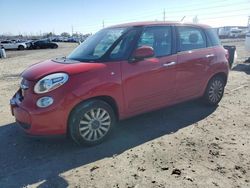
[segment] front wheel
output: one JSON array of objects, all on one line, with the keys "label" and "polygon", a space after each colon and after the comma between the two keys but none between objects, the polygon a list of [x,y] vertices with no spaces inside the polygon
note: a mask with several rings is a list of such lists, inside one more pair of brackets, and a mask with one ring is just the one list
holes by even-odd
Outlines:
[{"label": "front wheel", "polygon": [[225,80],[221,77],[220,76],[216,76],[211,79],[208,84],[203,98],[205,103],[211,106],[215,106],[218,105],[218,104],[222,98],[224,93],[225,84]]},{"label": "front wheel", "polygon": [[110,105],[103,101],[99,100],[90,100],[92,101],[87,101],[77,106],[73,111],[70,116],[69,123],[69,132],[71,137],[75,142],[79,144],[92,145],[98,144],[105,140],[108,137],[112,130],[114,126],[116,120],[114,112]]}]

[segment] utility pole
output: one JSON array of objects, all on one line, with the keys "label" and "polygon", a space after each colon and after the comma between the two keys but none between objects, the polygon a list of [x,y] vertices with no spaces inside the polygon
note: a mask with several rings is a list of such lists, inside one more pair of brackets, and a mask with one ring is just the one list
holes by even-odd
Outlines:
[{"label": "utility pole", "polygon": [[73,25],[71,25],[72,37],[73,35],[74,30]]},{"label": "utility pole", "polygon": [[248,25],[248,30],[250,33],[250,15],[248,18],[248,22],[247,27]]},{"label": "utility pole", "polygon": [[102,22],[102,26],[104,29],[105,26],[104,19]]},{"label": "utility pole", "polygon": [[197,14],[193,19],[193,23],[197,24],[199,22]]},{"label": "utility pole", "polygon": [[165,23],[166,15],[165,9],[164,7],[163,16],[163,20]]}]

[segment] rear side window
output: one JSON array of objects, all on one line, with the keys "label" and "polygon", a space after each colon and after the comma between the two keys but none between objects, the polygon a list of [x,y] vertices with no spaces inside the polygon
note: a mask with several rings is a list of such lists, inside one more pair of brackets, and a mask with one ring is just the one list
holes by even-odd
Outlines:
[{"label": "rear side window", "polygon": [[203,48],[206,48],[206,37],[202,30],[198,28],[193,27],[179,26],[178,28],[177,26],[178,42],[178,51],[186,51]]},{"label": "rear side window", "polygon": [[151,27],[146,27],[143,31],[139,39],[137,47],[146,46],[144,45],[152,47],[154,50],[156,58],[157,57],[170,55],[171,54],[172,44],[171,46],[172,41],[171,32],[171,27],[169,26],[155,26]]},{"label": "rear side window", "polygon": [[218,35],[214,29],[212,28],[208,28],[207,30],[206,28],[206,32],[208,37],[208,46],[216,46],[221,45]]}]

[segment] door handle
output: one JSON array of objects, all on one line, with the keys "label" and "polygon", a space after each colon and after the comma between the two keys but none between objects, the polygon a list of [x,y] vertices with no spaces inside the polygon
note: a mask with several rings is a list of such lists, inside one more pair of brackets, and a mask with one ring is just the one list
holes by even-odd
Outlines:
[{"label": "door handle", "polygon": [[207,57],[206,58],[214,57],[214,54],[209,54],[205,56]]},{"label": "door handle", "polygon": [[164,62],[163,67],[168,67],[172,66],[176,64],[176,62],[171,62],[167,63],[165,63]]}]

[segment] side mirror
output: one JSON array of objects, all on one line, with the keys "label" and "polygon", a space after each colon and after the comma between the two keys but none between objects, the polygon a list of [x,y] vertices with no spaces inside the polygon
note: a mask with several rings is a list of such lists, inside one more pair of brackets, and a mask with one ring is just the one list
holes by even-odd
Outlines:
[{"label": "side mirror", "polygon": [[133,55],[133,59],[136,61],[138,61],[142,60],[146,58],[149,58],[154,56],[154,51],[152,47],[148,46],[144,46],[137,48],[134,53]]}]

